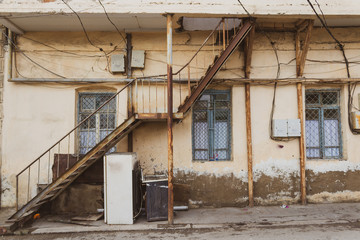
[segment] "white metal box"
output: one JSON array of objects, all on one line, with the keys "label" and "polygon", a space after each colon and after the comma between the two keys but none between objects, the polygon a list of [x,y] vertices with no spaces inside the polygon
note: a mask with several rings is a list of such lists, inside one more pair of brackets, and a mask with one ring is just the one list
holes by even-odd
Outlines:
[{"label": "white metal box", "polygon": [[301,135],[301,128],[300,119],[288,119],[287,122],[288,137],[300,137]]},{"label": "white metal box", "polygon": [[133,224],[133,171],[137,160],[136,153],[112,153],[104,156],[104,219],[107,224]]},{"label": "white metal box", "polygon": [[133,68],[144,68],[145,58],[145,51],[143,50],[134,50],[132,51],[131,66]]},{"label": "white metal box", "polygon": [[111,55],[111,72],[116,73],[121,72],[125,72],[125,58],[124,54],[113,54],[115,55]]},{"label": "white metal box", "polygon": [[273,119],[272,124],[272,137],[278,138],[291,137],[300,137],[301,135],[301,128],[300,119]]},{"label": "white metal box", "polygon": [[272,126],[273,133],[272,134],[273,137],[287,137],[287,120],[285,119],[274,119],[272,122],[273,125]]},{"label": "white metal box", "polygon": [[356,112],[351,112],[352,121],[353,129],[360,130],[360,111],[354,111]]}]

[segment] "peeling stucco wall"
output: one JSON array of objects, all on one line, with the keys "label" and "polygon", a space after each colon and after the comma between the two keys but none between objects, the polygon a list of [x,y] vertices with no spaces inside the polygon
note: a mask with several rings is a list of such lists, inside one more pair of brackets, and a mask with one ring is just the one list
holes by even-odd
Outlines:
[{"label": "peeling stucco wall", "polygon": [[[74,126],[76,110],[76,89],[89,87],[93,89],[111,87],[120,90],[124,85],[120,83],[87,85],[17,83],[5,82],[4,109],[5,114],[3,135],[4,143],[2,174],[3,178],[2,186],[10,189],[3,196],[2,202],[4,206],[14,206],[14,196],[15,176],[20,170]],[[242,85],[237,84],[233,86],[216,84],[211,88],[231,89],[232,109],[232,157],[230,161],[201,162],[192,161],[191,127],[192,121],[191,112],[182,122],[174,124],[174,170],[176,182],[190,185],[190,197],[189,201],[191,206],[243,206],[247,204],[247,166],[245,110],[245,91]],[[273,92],[273,85],[252,85],[251,90],[252,126],[254,173],[254,196],[257,204],[297,203],[300,195],[299,170],[299,144],[298,139],[287,142],[275,142],[269,138],[269,122]],[[107,71],[106,61],[102,53],[90,46],[82,32],[31,32],[17,38],[17,43],[24,52],[44,66],[67,77],[87,78],[126,78],[121,74],[114,76]],[[344,152],[344,160],[309,160],[306,162],[308,202],[347,201],[357,201],[360,188],[356,184],[359,174],[360,157],[359,137],[351,134],[346,124],[346,88],[339,85],[330,85],[323,88],[339,88],[341,92],[342,129]],[[134,131],[134,150],[137,154],[145,173],[167,172],[167,137],[166,124],[162,122],[148,122],[143,124]],[[329,63],[314,62],[309,60],[342,60],[342,55],[323,29],[315,28],[313,34],[304,73],[305,77],[338,78],[346,77],[345,65],[339,62]],[[134,70],[134,76],[162,74],[166,72],[166,35],[162,33],[133,33],[134,50],[146,50],[145,70]],[[252,72],[252,78],[275,78],[277,69],[276,58],[269,40],[261,33],[257,31],[254,45]],[[280,78],[295,78],[295,53],[294,32],[268,32],[275,44],[281,65]],[[192,56],[209,32],[174,33],[174,71],[180,68]],[[280,85],[278,87],[274,119],[297,118],[296,85]],[[355,62],[360,59],[360,32],[358,28],[333,29],[334,34],[342,41],[346,41],[345,50],[349,59]],[[196,79],[201,77],[222,46],[212,46],[212,40],[191,65],[191,78]],[[216,79],[230,79],[243,77],[243,51],[236,51],[217,75]],[[124,43],[120,41],[116,32],[91,32],[90,37],[106,51],[110,51],[118,44],[115,54],[124,52]],[[54,77],[31,64],[17,53],[17,66],[19,73],[32,78]],[[54,50],[25,38],[26,37],[43,42],[59,49],[92,56],[76,56]],[[119,119],[126,119],[126,93],[121,94]],[[350,70],[353,78],[360,76],[360,65],[352,64]],[[120,151],[126,151],[126,139],[121,144]],[[313,88],[319,86],[305,84],[304,89]],[[160,93],[159,105],[164,106]],[[175,92],[176,102],[180,94]]]}]

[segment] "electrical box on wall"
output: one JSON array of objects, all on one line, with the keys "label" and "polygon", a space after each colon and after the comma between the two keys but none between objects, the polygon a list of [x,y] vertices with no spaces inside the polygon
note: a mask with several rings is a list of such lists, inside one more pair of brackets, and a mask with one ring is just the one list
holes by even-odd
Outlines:
[{"label": "electrical box on wall", "polygon": [[134,68],[144,68],[145,58],[145,51],[143,50],[134,50],[132,51],[131,62],[131,67]]},{"label": "electrical box on wall", "polygon": [[120,73],[125,72],[125,58],[124,54],[113,54],[115,55],[111,55],[111,72],[114,73]]},{"label": "electrical box on wall", "polygon": [[300,137],[301,135],[301,130],[300,119],[273,119],[272,122],[272,137],[276,138],[295,137]]},{"label": "electrical box on wall", "polygon": [[352,121],[353,129],[358,130],[360,130],[360,111],[355,111],[357,112],[351,112]]}]

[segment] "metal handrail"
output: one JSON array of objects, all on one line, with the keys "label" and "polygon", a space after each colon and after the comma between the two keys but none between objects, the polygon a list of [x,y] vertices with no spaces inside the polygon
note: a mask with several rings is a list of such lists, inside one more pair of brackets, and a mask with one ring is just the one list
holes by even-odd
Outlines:
[{"label": "metal handrail", "polygon": [[[98,112],[106,105],[111,101],[116,98],[119,94],[134,82],[136,81],[136,78],[127,83],[122,89],[121,88],[118,92],[112,96],[93,112],[79,123],[59,140],[49,148],[33,161],[29,164],[21,171],[16,175],[16,210],[18,210],[19,202],[19,176],[26,171],[29,170],[28,183],[28,193],[27,193],[29,196],[30,180],[30,169],[35,163],[39,162],[42,157],[49,153],[49,155],[52,149],[58,145],[60,146],[61,141],[62,141],[68,137],[84,123],[87,121]],[[40,170],[40,162],[39,164],[38,171],[41,171]],[[50,166],[47,167],[50,169]],[[38,178],[39,176],[39,172],[38,173]]]},{"label": "metal handrail", "polygon": [[83,120],[78,124],[63,137],[59,140],[53,145],[49,148],[42,154],[32,162],[19,173],[15,176],[17,177],[25,171],[26,171],[26,169],[32,166],[37,161],[53,148],[58,144],[64,139],[67,137],[81,125],[85,122],[91,117],[97,113],[102,107],[108,103],[113,99],[120,93],[135,81],[137,79],[134,79],[127,84],[120,90],[105,102],[97,109],[91,114]]},{"label": "metal handrail", "polygon": [[[68,137],[70,138],[71,134],[98,112],[106,105],[111,101],[117,97],[120,93],[134,83],[135,85],[135,91],[136,97],[134,103],[136,103],[134,107],[138,108],[137,105],[137,81],[139,80],[143,81],[143,79],[154,77],[162,77],[168,74],[164,74],[162,75],[151,76],[143,77],[138,77],[133,79],[129,82],[121,89],[117,93],[112,96],[93,112],[84,119],[79,123],[72,129],[61,138],[54,144],[28,165],[16,175],[16,210],[18,209],[19,193],[19,176],[28,170],[29,171],[28,182],[28,198],[29,196],[31,167],[36,163],[39,162],[38,171],[38,179],[40,179],[39,175],[41,158],[47,154],[51,155],[51,150],[58,146],[59,146],[59,154],[60,152],[60,145],[62,141]],[[199,48],[196,52],[177,72],[173,73],[173,75],[179,75],[179,83],[181,82],[183,83],[187,81],[180,81],[180,74],[187,66],[188,68],[190,64],[195,58],[208,41],[214,34],[218,29],[220,25],[224,20],[222,19],[207,37]],[[190,89],[190,74],[188,69],[188,85]],[[149,83],[149,109],[150,107],[150,81]],[[144,95],[142,103],[144,109]],[[181,100],[181,87],[180,89],[180,102]],[[48,173],[50,170],[50,165],[48,167]],[[144,90],[142,88],[142,94],[144,94]],[[164,98],[164,105],[166,101]],[[157,102],[157,96],[155,101]],[[156,104],[156,110],[157,108],[157,103]],[[68,147],[70,144],[68,142]],[[50,164],[50,159],[48,163]],[[58,163],[59,165],[59,158]],[[190,91],[189,89],[189,95]],[[68,159],[69,162],[69,156]]]}]

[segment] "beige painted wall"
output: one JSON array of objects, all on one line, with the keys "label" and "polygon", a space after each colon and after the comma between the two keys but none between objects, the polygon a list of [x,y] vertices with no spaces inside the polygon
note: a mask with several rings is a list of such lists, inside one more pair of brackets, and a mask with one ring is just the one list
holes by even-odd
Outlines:
[{"label": "beige painted wall", "polygon": [[[87,85],[16,83],[5,81],[4,106],[2,182],[4,191],[1,206],[13,206],[15,201],[15,175],[75,125],[76,90],[81,87],[103,88],[108,87],[119,89],[124,85],[118,84],[106,84]],[[17,38],[19,47],[29,56],[47,68],[69,78],[100,78],[126,77],[121,74],[114,76],[107,71],[107,64],[103,54],[88,44],[82,33],[33,32]],[[181,171],[203,175],[225,176],[231,174],[241,181],[247,182],[245,107],[244,87],[240,85],[231,88],[232,104],[232,161],[216,162],[192,162],[191,127],[191,113],[180,123],[174,125],[174,162],[175,174]],[[276,142],[269,139],[269,122],[273,89],[271,85],[252,85],[251,90],[252,128],[254,163],[254,180],[257,181],[263,174],[272,178],[294,174],[298,176],[299,166],[299,144],[297,139],[287,142]],[[162,123],[146,123],[137,128],[134,133],[134,147],[145,173],[164,172],[167,168],[167,139],[166,124]],[[360,170],[360,150],[357,146],[360,138],[351,134],[346,124],[346,103],[347,92],[345,88],[340,86],[327,86],[333,88],[341,88],[341,99],[343,142],[347,161],[333,160],[307,160],[307,169],[317,172]],[[134,76],[145,76],[165,73],[166,50],[165,46],[166,36],[162,33],[137,33],[133,35],[134,49],[146,50],[145,70],[134,70]],[[273,79],[276,75],[277,65],[273,49],[267,38],[260,33],[256,33],[253,56],[252,77]],[[269,33],[276,46],[281,66],[280,78],[295,78],[294,33]],[[174,67],[175,71],[191,57],[209,32],[174,34]],[[324,30],[315,28],[307,59],[314,60],[342,60],[341,54]],[[274,119],[297,118],[296,85],[278,85],[276,104]],[[324,78],[347,77],[343,63],[320,63],[307,60],[305,68],[305,77],[319,77]],[[342,41],[346,41],[345,49],[350,61],[358,61],[360,57],[360,30],[355,29],[335,29],[334,33]],[[215,78],[222,79],[243,78],[243,53],[237,50]],[[202,76],[220,47],[208,45],[191,66],[191,78],[197,79]],[[124,52],[124,43],[120,42],[117,33],[91,33],[90,37],[106,51],[112,50],[115,45],[119,45],[115,52]],[[31,78],[55,77],[30,63],[17,52],[16,57],[18,73]],[[24,38],[28,37],[43,42],[59,49],[92,56],[91,57],[77,56],[59,52]],[[126,118],[126,93],[120,99],[119,121]],[[289,197],[275,194],[267,199],[256,199],[265,204],[274,200],[280,201]],[[354,63],[350,68],[352,77],[359,77],[359,65]],[[159,95],[159,108],[163,105],[161,93]],[[154,85],[152,86],[151,94],[153,102]],[[179,92],[175,92],[175,98],[179,99]],[[119,149],[125,150],[124,142]],[[316,86],[305,85],[305,89]],[[186,72],[180,78],[186,78]],[[342,196],[349,193],[337,193]],[[355,96],[360,92],[358,87]],[[350,198],[356,195],[350,193]],[[212,86],[216,88],[225,86]]]}]

